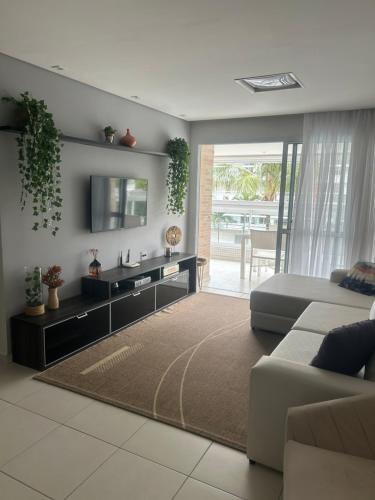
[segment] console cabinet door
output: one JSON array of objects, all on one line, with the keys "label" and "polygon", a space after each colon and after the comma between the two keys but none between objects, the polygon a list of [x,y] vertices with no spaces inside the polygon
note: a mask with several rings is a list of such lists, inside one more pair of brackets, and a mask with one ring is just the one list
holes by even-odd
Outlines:
[{"label": "console cabinet door", "polygon": [[158,285],[157,284],[156,297],[156,308],[159,309],[165,307],[188,294],[188,290],[189,272],[185,271],[173,277]]},{"label": "console cabinet door", "polygon": [[45,364],[46,366],[106,336],[110,334],[109,327],[109,304],[78,315],[74,317],[51,326],[44,329],[45,352]]},{"label": "console cabinet door", "polygon": [[126,326],[155,311],[155,288],[153,285],[152,287],[139,291],[134,290],[132,294],[122,299],[112,302],[111,307],[111,330],[114,332]]}]

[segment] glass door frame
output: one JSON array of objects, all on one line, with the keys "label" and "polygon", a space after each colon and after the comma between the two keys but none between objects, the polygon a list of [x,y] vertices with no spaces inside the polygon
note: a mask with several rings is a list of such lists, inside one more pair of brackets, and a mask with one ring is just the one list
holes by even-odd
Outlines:
[{"label": "glass door frame", "polygon": [[[284,265],[282,272],[287,273],[289,261],[290,240],[292,229],[294,201],[298,153],[298,148],[303,144],[300,142],[290,142],[284,142],[283,148],[281,176],[280,183],[280,194],[277,231],[276,253],[275,270],[275,274],[281,272],[281,257],[283,238],[285,238]],[[290,162],[289,198],[288,203],[288,207],[286,221],[284,221],[285,205],[285,196],[287,185],[288,164]]]}]

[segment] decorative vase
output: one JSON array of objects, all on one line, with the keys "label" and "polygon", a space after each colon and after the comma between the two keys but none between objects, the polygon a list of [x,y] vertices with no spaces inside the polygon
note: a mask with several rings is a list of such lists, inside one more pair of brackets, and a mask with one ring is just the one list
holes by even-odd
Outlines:
[{"label": "decorative vase", "polygon": [[53,310],[57,310],[59,307],[58,288],[49,288],[48,291],[48,303],[47,305],[48,309]]},{"label": "decorative vase", "polygon": [[26,305],[24,313],[29,316],[38,316],[44,314],[45,310],[43,301],[42,280],[42,272],[40,267],[36,267],[30,268],[25,267],[25,291]]},{"label": "decorative vase", "polygon": [[126,135],[123,136],[120,141],[121,144],[128,147],[134,147],[136,144],[136,140],[134,136],[130,134],[130,130],[128,127]]},{"label": "decorative vase", "polygon": [[97,278],[101,272],[101,264],[96,258],[90,263],[89,268],[89,275]]},{"label": "decorative vase", "polygon": [[112,144],[114,140],[114,136],[116,135],[113,134],[109,134],[111,135],[106,135],[105,138],[105,142],[108,143]]}]

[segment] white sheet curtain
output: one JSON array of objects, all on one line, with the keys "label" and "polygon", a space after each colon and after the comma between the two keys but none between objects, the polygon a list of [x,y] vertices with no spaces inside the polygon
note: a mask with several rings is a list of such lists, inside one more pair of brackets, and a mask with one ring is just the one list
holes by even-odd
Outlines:
[{"label": "white sheet curtain", "polygon": [[300,172],[294,211],[294,220],[291,241],[289,272],[314,276],[328,277],[333,268],[349,268],[360,259],[374,261],[375,251],[375,109],[365,110],[307,114],[304,119],[303,146]]}]

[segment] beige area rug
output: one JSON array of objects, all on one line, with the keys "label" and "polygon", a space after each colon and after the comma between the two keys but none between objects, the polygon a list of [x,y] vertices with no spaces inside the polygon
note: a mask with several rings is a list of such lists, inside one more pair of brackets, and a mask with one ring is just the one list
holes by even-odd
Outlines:
[{"label": "beige area rug", "polygon": [[200,292],[134,325],[39,374],[34,378],[155,419],[184,429],[240,450],[245,450],[249,378],[251,368],[263,354],[269,354],[280,341],[280,336],[264,332],[255,334],[250,329],[248,300]]}]

